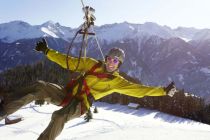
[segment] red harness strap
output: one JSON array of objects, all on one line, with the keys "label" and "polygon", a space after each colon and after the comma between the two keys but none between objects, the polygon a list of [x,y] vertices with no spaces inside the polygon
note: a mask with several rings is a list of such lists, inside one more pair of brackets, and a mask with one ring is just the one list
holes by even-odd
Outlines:
[{"label": "red harness strap", "polygon": [[93,75],[100,79],[107,78],[111,79],[112,77],[113,79],[113,75],[105,73],[93,72],[89,72],[88,75]]},{"label": "red harness strap", "polygon": [[90,90],[85,79],[83,81],[84,91],[83,89],[82,93],[86,93],[87,96],[91,95],[90,94]]},{"label": "red harness strap", "polygon": [[[85,94],[87,95],[87,98],[90,94],[90,90],[85,79],[84,78],[83,83],[84,88],[81,92],[80,95]],[[83,104],[79,104],[81,105],[81,114],[84,114],[85,112],[85,106]]]},{"label": "red harness strap", "polygon": [[63,106],[63,107],[67,105],[72,99],[72,93],[70,92],[72,92],[72,88],[75,84],[76,80],[74,79],[70,81],[66,86],[67,91],[69,89],[71,90],[66,92],[68,93],[66,95],[62,102],[61,102],[59,106]]},{"label": "red harness strap", "polygon": [[96,72],[94,71],[102,65],[102,63],[100,60],[99,63],[95,64],[91,69],[91,70],[87,72],[87,75],[93,75],[100,79],[104,78],[108,78],[111,79],[115,76],[111,75],[113,74],[105,73]]},{"label": "red harness strap", "polygon": [[[79,83],[76,79],[72,80],[66,85],[66,89],[68,89],[67,93],[64,99],[61,103],[60,106],[66,106],[70,101],[71,103],[71,101],[74,96],[72,95],[72,91],[75,85],[76,87],[77,83]],[[96,64],[85,74],[85,76],[89,75],[93,75],[97,77],[98,78],[102,79],[103,78],[113,78],[114,76],[110,74],[106,73],[102,73],[96,72],[94,71],[102,65],[102,62],[98,61],[100,62]],[[83,94],[86,94],[88,97],[90,94],[90,90],[84,77],[82,81],[83,90],[79,93],[80,95],[75,97],[78,98],[79,98],[79,96]],[[84,108],[81,103],[81,114],[85,113],[84,112]]]},{"label": "red harness strap", "polygon": [[[73,98],[72,93],[68,93],[68,95],[67,93],[64,99],[59,106],[63,106],[63,107],[67,105]],[[84,88],[81,92],[80,95],[87,93],[86,94],[88,97],[90,94],[90,90],[85,79],[84,78],[83,83]],[[70,87],[74,85],[76,81],[77,80],[72,80],[72,82],[71,80],[67,86]],[[83,104],[79,104],[81,105],[81,114],[84,114],[85,112],[85,108]],[[77,98],[79,98],[78,96]]]}]

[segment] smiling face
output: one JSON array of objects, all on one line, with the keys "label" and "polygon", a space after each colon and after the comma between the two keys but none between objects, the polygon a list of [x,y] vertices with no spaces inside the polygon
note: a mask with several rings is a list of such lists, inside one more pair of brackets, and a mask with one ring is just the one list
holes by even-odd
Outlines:
[{"label": "smiling face", "polygon": [[120,63],[119,59],[116,57],[107,56],[106,59],[106,70],[109,72],[113,72],[117,70]]}]

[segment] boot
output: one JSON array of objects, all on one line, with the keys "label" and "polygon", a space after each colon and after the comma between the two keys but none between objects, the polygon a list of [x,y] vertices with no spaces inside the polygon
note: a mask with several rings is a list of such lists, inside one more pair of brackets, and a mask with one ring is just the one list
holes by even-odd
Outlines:
[{"label": "boot", "polygon": [[19,122],[22,121],[22,118],[9,119],[7,116],[5,119],[5,125],[14,124]]}]

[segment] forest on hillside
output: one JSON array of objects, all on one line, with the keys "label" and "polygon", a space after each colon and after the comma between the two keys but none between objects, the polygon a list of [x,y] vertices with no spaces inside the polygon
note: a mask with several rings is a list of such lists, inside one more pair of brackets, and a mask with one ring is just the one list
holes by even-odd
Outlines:
[{"label": "forest on hillside", "polygon": [[[173,97],[166,96],[158,97],[147,97],[139,98],[131,97],[118,93],[114,93],[103,98],[99,100],[101,101],[111,103],[119,103],[125,105],[129,103],[138,103],[142,107],[158,110],[162,112],[168,113],[174,115],[194,120],[208,124],[210,124],[210,105],[206,105],[203,99],[199,97],[189,93],[185,93],[184,89],[182,89],[177,91]],[[9,93],[19,89],[30,85],[39,80],[50,82],[64,86],[71,79],[75,78],[79,75],[76,73],[70,72],[47,60],[43,60],[31,65],[18,66],[12,69],[7,70],[1,73],[0,74],[0,92],[5,94],[9,94]],[[131,77],[121,72],[120,74],[126,79],[135,83],[141,84],[141,82],[136,78]]]}]

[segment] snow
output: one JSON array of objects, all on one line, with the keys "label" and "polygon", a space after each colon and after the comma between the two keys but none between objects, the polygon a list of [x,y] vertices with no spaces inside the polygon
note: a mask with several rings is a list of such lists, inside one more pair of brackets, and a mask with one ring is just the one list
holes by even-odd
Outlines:
[{"label": "snow", "polygon": [[134,59],[134,61],[131,61],[131,65],[134,67],[138,66],[137,65],[137,63]]},{"label": "snow", "polygon": [[127,74],[132,77],[141,77],[142,72],[143,68],[141,67],[136,67],[135,69],[131,70],[128,71]]},{"label": "snow", "polygon": [[[182,118],[166,114],[153,110],[143,108],[135,109],[129,109],[128,106],[125,106],[117,104],[114,105],[105,103],[98,102],[94,104],[98,107],[99,113],[93,114],[94,119],[87,123],[84,121],[83,116],[70,121],[65,125],[64,129],[61,133],[56,140],[105,140],[109,139],[122,140],[149,140],[153,139],[158,140],[178,140],[176,139],[183,140],[189,139],[192,140],[205,140],[209,139],[210,135],[210,125],[205,124]],[[4,121],[0,121],[0,129],[1,135],[0,139],[5,140],[11,140],[36,139],[49,123],[51,117],[51,113],[60,108],[53,105],[45,105],[41,107],[33,105],[35,103],[31,103],[22,108],[11,116],[14,116],[20,114],[24,117],[24,120],[16,124],[10,125],[4,125]]]},{"label": "snow", "polygon": [[137,109],[139,106],[139,104],[133,103],[129,103],[128,106],[130,108]]},{"label": "snow", "polygon": [[210,68],[208,67],[204,67],[200,69],[200,71],[206,74],[210,74]]},{"label": "snow", "polygon": [[42,31],[47,34],[55,38],[59,38],[56,34],[44,27],[42,27],[41,30]]},{"label": "snow", "polygon": [[32,26],[29,24],[25,22],[19,21],[15,21],[11,22],[2,24],[0,24],[0,39],[1,37],[3,41],[8,42],[10,43],[16,41],[14,40],[33,38],[37,38],[43,35],[43,33],[39,30],[36,29],[36,26]]},{"label": "snow", "polygon": [[7,54],[9,50],[7,49],[3,54],[2,56],[5,57]]},{"label": "snow", "polygon": [[73,35],[72,31],[71,33],[71,28],[62,26],[58,23],[55,23],[51,21],[49,21],[41,25],[35,25],[33,26],[25,22],[21,21],[12,21],[12,22],[0,24],[0,39],[5,42],[10,43],[20,39],[24,39],[39,38],[45,36],[45,35],[50,36],[56,38],[62,38],[65,40],[66,40],[72,37]]},{"label": "snow", "polygon": [[130,25],[129,27],[131,30],[135,30],[135,28],[134,27]]},{"label": "snow", "polygon": [[[51,36],[55,38],[61,38],[67,41],[69,41],[70,38],[73,37],[75,31],[68,27],[62,26],[58,23],[56,23],[52,21],[48,21],[46,22],[39,26],[39,27],[41,30],[42,31],[48,34],[48,36]],[[43,29],[44,27],[44,31]]]},{"label": "snow", "polygon": [[195,94],[185,92],[184,94],[185,96],[189,96],[193,97],[200,98],[199,96],[193,95]]},{"label": "snow", "polygon": [[179,74],[177,75],[179,80],[182,84],[183,86],[184,84],[184,76],[181,74]]},{"label": "snow", "polygon": [[172,55],[172,53],[167,53],[166,57],[165,55],[166,58]]},{"label": "snow", "polygon": [[159,36],[163,38],[168,38],[172,37],[172,33],[171,32],[173,31],[169,31],[168,28],[163,27],[155,23],[149,22],[147,22],[145,23],[140,26],[141,28],[141,30],[139,31],[143,32],[147,33],[147,34]]},{"label": "snow", "polygon": [[16,54],[20,54],[22,52],[18,51],[15,51]]},{"label": "snow", "polygon": [[169,80],[167,81],[173,81],[171,77],[166,78]]},{"label": "snow", "polygon": [[190,51],[187,52],[188,55],[192,55]]},{"label": "snow", "polygon": [[132,70],[128,70],[127,74],[130,76],[132,76],[133,72]]},{"label": "snow", "polygon": [[[118,41],[122,44],[126,43],[122,40]],[[209,53],[209,55],[210,55],[210,54]]]},{"label": "snow", "polygon": [[[147,22],[143,24],[134,24],[126,22],[122,22],[124,23],[119,23],[109,24],[98,27],[94,27],[96,32],[99,39],[99,40],[103,41],[106,40],[108,44],[109,43],[120,40],[126,39],[130,39],[130,38],[134,39],[138,38],[140,40],[142,36],[143,38],[147,36],[159,36],[159,37],[168,39],[169,38],[178,37],[186,41],[187,42],[193,39],[195,40],[200,39],[209,39],[210,37],[210,29],[202,29],[200,30],[192,28],[182,28],[174,29],[174,30],[166,26],[161,26],[155,23],[149,22]],[[48,21],[40,25],[35,25],[33,26],[25,22],[21,21],[12,21],[12,22],[0,24],[0,39],[5,42],[10,43],[20,39],[25,39],[38,38],[43,37],[47,32],[47,35],[53,37],[57,38],[61,38],[67,41],[71,41],[70,40],[74,35],[78,29],[73,29],[69,27],[62,26],[58,23],[56,23],[52,21]]]},{"label": "snow", "polygon": [[106,40],[108,43],[119,40],[123,40],[125,38],[132,38],[130,37],[135,36],[133,32],[135,29],[135,27],[125,22],[123,23],[110,25],[106,25],[99,27],[101,28],[96,28],[97,37],[101,40]]},{"label": "snow", "polygon": [[210,37],[210,29],[203,29],[201,30],[194,35],[193,40],[208,40]]},{"label": "snow", "polygon": [[195,64],[199,63],[195,60],[197,60],[195,56],[189,51],[186,53],[191,57],[193,58],[190,60],[194,60],[193,61],[189,61],[194,64]]},{"label": "snow", "polygon": [[189,38],[179,37],[186,42],[188,42],[192,40]]}]

